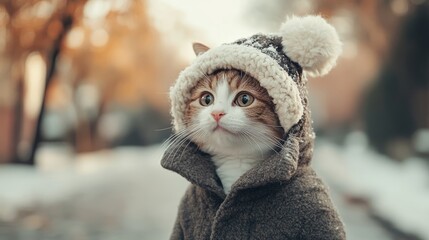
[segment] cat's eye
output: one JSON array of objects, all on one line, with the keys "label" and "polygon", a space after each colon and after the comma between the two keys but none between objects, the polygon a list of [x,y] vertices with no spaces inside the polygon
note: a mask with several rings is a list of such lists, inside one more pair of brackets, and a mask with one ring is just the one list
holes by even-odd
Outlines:
[{"label": "cat's eye", "polygon": [[250,93],[246,92],[242,92],[238,94],[236,99],[235,102],[238,106],[242,107],[246,107],[250,105],[254,102],[254,98]]},{"label": "cat's eye", "polygon": [[208,106],[212,104],[213,104],[214,100],[214,96],[211,93],[205,92],[201,95],[200,102],[200,104],[203,106]]}]

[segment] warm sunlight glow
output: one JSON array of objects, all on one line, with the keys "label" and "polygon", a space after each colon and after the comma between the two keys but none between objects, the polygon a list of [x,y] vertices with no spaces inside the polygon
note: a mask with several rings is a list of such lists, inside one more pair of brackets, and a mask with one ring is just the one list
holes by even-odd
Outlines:
[{"label": "warm sunlight glow", "polygon": [[94,31],[93,31],[90,38],[91,44],[95,46],[96,47],[101,47],[107,44],[108,40],[109,40],[109,36],[106,30],[102,29],[98,29]]},{"label": "warm sunlight glow", "polygon": [[66,44],[69,48],[73,48],[74,49],[78,48],[83,44],[85,37],[85,33],[82,27],[74,27],[68,34],[66,38]]},{"label": "warm sunlight glow", "polygon": [[105,17],[108,13],[109,12],[111,7],[111,3],[110,1],[96,0],[91,0],[86,3],[86,4],[84,8],[84,15],[86,18],[93,19],[101,19]]},{"label": "warm sunlight glow", "polygon": [[25,64],[25,88],[24,109],[26,114],[32,118],[36,118],[40,110],[43,96],[43,92],[45,83],[46,71],[46,66],[45,62],[42,57],[39,53],[31,53],[27,58]]},{"label": "warm sunlight glow", "polygon": [[[245,23],[243,16],[245,12],[246,1],[242,0],[232,1],[223,0],[219,1],[200,1],[184,0],[180,1],[170,0],[149,0],[149,13],[155,26],[161,33],[165,34],[169,37],[163,40],[169,45],[175,47],[177,52],[185,59],[189,61],[194,58],[190,43],[194,41],[204,42],[210,46],[218,45],[222,43],[234,41],[239,38],[251,35],[257,32],[263,31],[263,29]],[[184,35],[180,28],[180,23],[189,28],[191,32],[195,32],[199,34],[188,34]],[[168,12],[168,14],[159,14],[159,12]]]}]

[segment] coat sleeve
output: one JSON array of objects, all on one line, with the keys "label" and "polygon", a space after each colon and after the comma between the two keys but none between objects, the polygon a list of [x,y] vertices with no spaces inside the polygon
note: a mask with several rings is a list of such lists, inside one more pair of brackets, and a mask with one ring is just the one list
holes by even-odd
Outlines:
[{"label": "coat sleeve", "polygon": [[314,239],[323,240],[346,240],[346,235],[344,230],[344,226],[329,196],[326,188],[320,179],[316,175],[313,170],[310,169],[301,180],[296,181],[300,187],[297,194],[298,200],[299,210],[301,217],[301,235],[300,239],[306,239],[310,240]]},{"label": "coat sleeve", "polygon": [[305,239],[310,240],[314,239],[323,240],[345,240],[346,238],[343,225],[337,214],[333,208],[329,209],[321,209],[310,213],[305,217],[304,226],[305,226],[302,230],[300,239]]},{"label": "coat sleeve", "polygon": [[188,211],[187,210],[189,203],[189,199],[193,192],[193,186],[191,185],[190,184],[180,202],[178,209],[177,217],[176,218],[172,233],[170,237],[170,240],[181,240],[185,239],[185,232],[183,226],[184,217],[186,216]]},{"label": "coat sleeve", "polygon": [[187,199],[188,191],[189,193],[189,187],[185,194],[182,198],[180,204],[178,208],[178,211],[171,236],[170,235],[170,240],[183,240],[185,239],[182,222],[183,220],[183,216],[185,211],[185,207]]}]

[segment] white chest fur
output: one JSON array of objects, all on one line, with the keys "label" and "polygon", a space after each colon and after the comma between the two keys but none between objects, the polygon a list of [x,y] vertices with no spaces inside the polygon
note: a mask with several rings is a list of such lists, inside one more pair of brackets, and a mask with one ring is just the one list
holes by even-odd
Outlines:
[{"label": "white chest fur", "polygon": [[245,173],[252,168],[258,164],[261,160],[260,156],[256,157],[250,156],[243,157],[239,156],[213,156],[212,159],[216,167],[217,174],[219,177],[223,185],[224,191],[227,195],[229,193],[233,184]]}]

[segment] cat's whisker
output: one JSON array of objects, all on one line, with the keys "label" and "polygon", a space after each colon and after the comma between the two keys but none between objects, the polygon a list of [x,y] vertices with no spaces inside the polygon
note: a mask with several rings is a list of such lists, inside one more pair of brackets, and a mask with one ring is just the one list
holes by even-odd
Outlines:
[{"label": "cat's whisker", "polygon": [[[176,150],[177,152],[177,148],[181,147],[180,146],[180,142],[184,139],[182,138],[176,138],[175,140],[171,142],[171,144],[166,148],[171,150],[170,151],[172,151],[167,155],[167,159],[168,158],[172,157],[170,156],[173,155]],[[171,149],[170,148],[172,146],[176,147],[172,149]]]},{"label": "cat's whisker", "polygon": [[278,128],[284,128],[280,125],[272,125],[264,123],[261,123],[264,125],[269,127]]},{"label": "cat's whisker", "polygon": [[174,138],[175,140],[178,136],[177,134],[173,134],[167,138],[163,143],[161,146],[163,148],[167,149],[172,142],[174,142]]},{"label": "cat's whisker", "polygon": [[[181,158],[184,152],[189,145],[192,141],[191,138],[198,138],[199,136],[203,137],[208,134],[204,130],[204,128],[202,126],[205,126],[203,125],[201,126],[197,126],[190,131],[188,136],[187,137],[188,142],[186,146],[183,148],[182,153],[181,153],[179,158]],[[183,144],[184,142],[180,143]]]},{"label": "cat's whisker", "polygon": [[284,142],[285,140],[283,138],[279,138],[279,137],[272,135],[274,136],[269,136],[272,137],[274,139],[275,139],[280,142]]},{"label": "cat's whisker", "polygon": [[169,127],[157,129],[152,130],[154,131],[164,131],[168,130],[173,129],[173,126]]},{"label": "cat's whisker", "polygon": [[170,141],[174,141],[174,139],[180,136],[186,132],[186,129],[183,129],[178,132],[173,134],[165,140],[163,144],[162,143],[162,147],[164,147],[170,143],[172,142]]},{"label": "cat's whisker", "polygon": [[[163,144],[163,147],[165,147],[165,149],[167,149],[174,145],[176,148],[181,147],[182,141],[187,139],[192,132],[196,130],[190,129],[183,129],[177,133],[169,137],[165,142],[165,144]],[[172,153],[170,153],[168,157],[167,155],[168,159]],[[168,146],[164,146],[166,143],[167,145]]]},{"label": "cat's whisker", "polygon": [[186,149],[192,141],[188,139],[187,138],[188,141],[186,145],[183,149],[181,155],[180,153],[179,159],[181,159],[183,155],[183,153],[184,153]]},{"label": "cat's whisker", "polygon": [[253,129],[253,131],[244,130],[254,135],[257,137],[264,138],[265,140],[269,140],[270,142],[274,144],[278,147],[282,147],[282,145],[283,139],[277,137],[264,131],[257,131],[257,129]]},{"label": "cat's whisker", "polygon": [[261,138],[262,138],[270,143],[274,146],[280,149],[284,147],[283,146],[282,142],[277,140],[272,137],[274,136],[270,136],[266,135],[265,136],[261,136]]},{"label": "cat's whisker", "polygon": [[252,142],[254,142],[259,148],[259,152],[261,155],[262,158],[263,154],[262,150],[259,146],[254,140],[252,137],[246,134],[244,136],[247,141],[249,144],[249,145],[253,145]]},{"label": "cat's whisker", "polygon": [[[261,135],[260,137],[263,137],[270,141],[270,142],[275,144],[277,147],[281,148],[282,146],[281,142],[285,141],[283,139],[276,136],[275,135],[263,132],[261,133],[257,133],[259,138],[259,134]],[[240,127],[244,124],[246,124],[242,121],[237,120],[234,120],[230,121],[229,125],[234,127],[235,126]],[[253,131],[257,132],[257,128],[254,128]],[[239,123],[241,124],[236,124]]]},{"label": "cat's whisker", "polygon": [[247,135],[249,138],[251,140],[255,143],[259,150],[260,156],[262,159],[263,157],[263,151],[261,147],[257,142],[251,135]]},{"label": "cat's whisker", "polygon": [[267,141],[273,145],[279,148],[283,147],[278,143],[274,141],[268,137],[264,135],[260,135],[256,134],[253,132],[247,131],[246,133],[256,138],[256,139],[260,139],[263,141],[259,141],[263,144],[268,147],[272,150],[278,154],[279,154],[272,146],[266,143],[266,141]]},{"label": "cat's whisker", "polygon": [[[284,128],[280,125],[272,125],[259,122],[258,124],[261,124],[268,127],[279,128]],[[235,119],[230,119],[230,121],[240,123],[245,124],[245,122],[241,120]]]},{"label": "cat's whisker", "polygon": [[[191,131],[184,133],[183,136],[180,136],[175,139],[174,142],[173,141],[170,145],[170,147],[173,143],[175,147],[175,151],[171,151],[167,158],[170,158],[173,154],[173,156],[176,155],[177,151],[182,147],[182,145],[187,141],[191,142],[190,141],[188,138],[190,134],[192,134],[193,131]],[[185,147],[182,151],[187,148]]]}]

